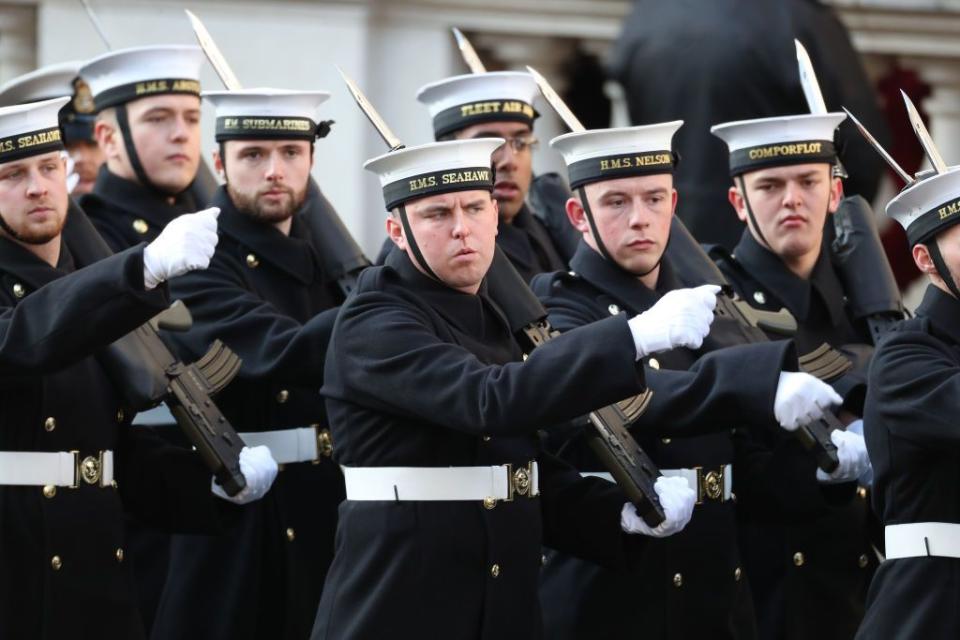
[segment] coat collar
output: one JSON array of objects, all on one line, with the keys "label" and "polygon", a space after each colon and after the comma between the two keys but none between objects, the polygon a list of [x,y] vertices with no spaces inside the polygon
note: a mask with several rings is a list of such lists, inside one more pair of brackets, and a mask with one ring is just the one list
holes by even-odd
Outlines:
[{"label": "coat collar", "polygon": [[745,229],[740,241],[735,248],[734,253],[736,260],[742,264],[753,278],[772,294],[802,323],[810,313],[811,295],[815,289],[823,302],[835,327],[848,322],[844,304],[844,289],[831,263],[826,243],[821,246],[820,254],[809,279],[805,280],[790,271],[778,256],[758,243],[748,229]]},{"label": "coat collar", "polygon": [[260,260],[264,260],[275,266],[302,284],[310,284],[316,279],[320,268],[320,261],[310,240],[308,231],[299,211],[293,218],[289,237],[273,226],[256,221],[236,208],[226,191],[226,187],[219,187],[213,198],[212,205],[222,209],[218,219],[219,232],[235,240],[251,250]]},{"label": "coat collar", "polygon": [[405,251],[395,250],[390,252],[385,262],[385,266],[392,268],[398,275],[406,287],[428,302],[429,306],[449,323],[463,331],[481,339],[489,326],[487,320],[492,314],[496,319],[501,330],[509,324],[493,301],[488,296],[486,280],[483,281],[477,294],[473,295],[456,290],[425,275],[416,268]]},{"label": "coat collar", "polygon": [[52,267],[27,249],[3,235],[0,239],[0,271],[7,273],[27,286],[30,291],[35,290],[56,279],[74,271],[74,263],[65,243],[61,243],[61,249],[56,269]]},{"label": "coat collar", "polygon": [[196,211],[198,207],[188,189],[177,195],[172,205],[160,194],[135,182],[116,176],[103,165],[100,169],[93,191],[94,195],[107,203],[144,219],[161,229],[174,218],[181,214]]},{"label": "coat collar", "polygon": [[667,259],[661,261],[656,290],[650,290],[637,278],[612,263],[581,240],[570,264],[572,270],[581,278],[618,301],[622,306],[626,306],[634,313],[641,313],[655,304],[663,294],[673,289],[682,287]]},{"label": "coat collar", "polygon": [[956,344],[960,345],[960,323],[956,322],[960,315],[960,302],[950,294],[931,284],[927,288],[922,301],[916,311],[916,316],[924,316],[930,319],[931,323],[941,332],[947,335]]}]

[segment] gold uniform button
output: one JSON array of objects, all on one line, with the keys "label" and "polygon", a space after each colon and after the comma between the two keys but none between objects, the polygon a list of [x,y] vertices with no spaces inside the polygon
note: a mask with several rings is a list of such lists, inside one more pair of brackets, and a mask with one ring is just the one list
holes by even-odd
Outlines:
[{"label": "gold uniform button", "polygon": [[13,293],[16,298],[21,298],[25,295],[26,291],[23,285],[19,283],[15,283],[12,288]]},{"label": "gold uniform button", "polygon": [[681,573],[676,573],[673,577],[672,581],[674,586],[678,588],[682,586],[683,582],[683,578]]},{"label": "gold uniform button", "polygon": [[487,435],[483,435],[482,438],[483,442],[490,442],[491,440],[491,436]]},{"label": "gold uniform button", "polygon": [[54,571],[59,571],[62,567],[62,561],[59,555],[54,555],[51,559],[51,566]]},{"label": "gold uniform button", "polygon": [[800,567],[805,563],[805,558],[803,552],[796,552],[793,556],[793,562],[795,566]]},{"label": "gold uniform button", "polygon": [[56,486],[52,485],[45,485],[42,490],[43,496],[46,498],[53,498],[56,494],[57,490]]},{"label": "gold uniform button", "polygon": [[736,567],[734,573],[735,582],[736,581],[740,581],[742,577],[742,570],[740,567]]},{"label": "gold uniform button", "polygon": [[857,490],[857,495],[862,499],[866,499],[867,497],[867,489],[863,487],[859,487]]},{"label": "gold uniform button", "polygon": [[289,398],[289,391],[284,389],[284,390],[279,391],[276,397],[276,401],[281,404],[286,403]]},{"label": "gold uniform button", "polygon": [[115,556],[118,563],[122,563],[124,559],[124,551],[122,548],[118,548],[115,553]]},{"label": "gold uniform button", "polygon": [[249,268],[255,268],[259,266],[259,261],[258,257],[254,254],[250,252],[245,259],[246,263]]},{"label": "gold uniform button", "polygon": [[861,568],[866,568],[869,563],[869,557],[865,554],[861,554],[858,559],[858,566]]},{"label": "gold uniform button", "polygon": [[500,565],[495,563],[491,566],[490,571],[491,577],[495,578],[499,577],[501,570]]},{"label": "gold uniform button", "polygon": [[148,225],[145,220],[138,218],[132,222],[132,227],[138,234],[143,235],[147,233],[149,229]]},{"label": "gold uniform button", "polygon": [[44,427],[45,431],[50,432],[54,431],[56,427],[56,419],[53,417],[47,417],[44,422]]},{"label": "gold uniform button", "polygon": [[662,438],[661,440],[662,444],[668,445],[669,444],[672,442],[671,438]]},{"label": "gold uniform button", "polygon": [[483,505],[486,509],[491,510],[495,508],[497,503],[496,499],[488,496],[483,499]]},{"label": "gold uniform button", "polygon": [[542,554],[540,558],[540,562],[541,566],[545,566],[547,559],[545,555],[546,554]]},{"label": "gold uniform button", "polygon": [[285,534],[286,532],[286,536],[287,540],[291,542],[295,540],[295,530],[292,528],[287,528]]},{"label": "gold uniform button", "polygon": [[121,408],[117,410],[116,417],[118,423],[122,423],[124,421],[125,415],[125,414],[122,408]]},{"label": "gold uniform button", "polygon": [[655,358],[649,358],[648,363],[649,366],[653,369],[659,370],[660,369],[660,365],[659,361]]}]

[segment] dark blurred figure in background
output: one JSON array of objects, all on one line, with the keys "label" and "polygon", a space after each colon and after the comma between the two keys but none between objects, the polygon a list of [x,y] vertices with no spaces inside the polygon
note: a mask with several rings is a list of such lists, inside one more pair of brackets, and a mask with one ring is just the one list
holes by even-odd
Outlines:
[{"label": "dark blurred figure in background", "polygon": [[[718,243],[732,250],[744,229],[727,202],[726,193],[730,183],[727,154],[723,144],[711,136],[708,128],[715,123],[807,112],[807,107],[800,83],[793,40],[797,37],[809,51],[828,109],[838,110],[845,105],[886,147],[890,137],[867,75],[846,31],[831,8],[815,0],[652,0],[636,0],[612,53],[610,73],[624,88],[633,125],[682,119],[686,122],[674,141],[682,160],[675,175],[679,192],[678,214],[701,243]],[[872,202],[882,176],[882,161],[848,122],[839,129],[840,157],[851,177],[843,182],[846,195],[859,194]]]}]

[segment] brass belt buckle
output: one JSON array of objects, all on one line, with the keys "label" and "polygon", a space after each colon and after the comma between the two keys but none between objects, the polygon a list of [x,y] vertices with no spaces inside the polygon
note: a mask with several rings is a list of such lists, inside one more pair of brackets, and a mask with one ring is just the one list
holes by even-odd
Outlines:
[{"label": "brass belt buckle", "polygon": [[724,469],[722,466],[719,470],[709,470],[705,474],[702,467],[696,467],[697,474],[698,494],[697,504],[702,504],[704,499],[722,502],[724,494]]},{"label": "brass belt buckle", "polygon": [[318,458],[323,457],[329,458],[332,457],[333,449],[332,435],[328,428],[321,429],[320,424],[312,424],[316,434],[317,444]]},{"label": "brass belt buckle", "polygon": [[533,493],[534,464],[531,460],[526,466],[518,467],[515,471],[512,464],[505,465],[507,469],[508,479],[508,496],[506,500],[508,502],[513,500],[514,495],[529,497],[533,497],[537,494]]},{"label": "brass belt buckle", "polygon": [[71,450],[74,460],[74,475],[73,484],[69,487],[73,489],[78,488],[81,480],[87,484],[92,485],[100,485],[103,469],[103,450],[99,452],[97,457],[91,456],[87,456],[83,460],[79,460],[79,451],[75,450]]}]

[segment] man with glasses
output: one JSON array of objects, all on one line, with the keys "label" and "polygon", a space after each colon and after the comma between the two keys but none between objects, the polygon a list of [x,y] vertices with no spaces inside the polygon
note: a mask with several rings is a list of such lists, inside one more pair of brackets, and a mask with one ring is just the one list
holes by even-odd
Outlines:
[{"label": "man with glasses", "polygon": [[[531,75],[524,72],[492,72],[451,77],[425,86],[417,93],[418,100],[426,105],[432,118],[435,139],[439,141],[498,137],[506,140],[493,154],[492,159],[495,174],[493,195],[499,206],[499,227],[496,243],[527,282],[536,274],[566,269],[565,261],[546,228],[526,202],[533,178],[532,155],[537,139],[533,134],[533,122],[539,116],[532,103],[539,91]],[[388,240],[380,261],[392,244]]]}]

